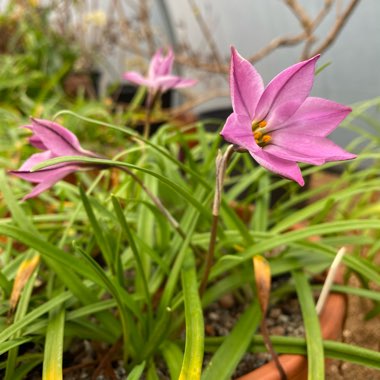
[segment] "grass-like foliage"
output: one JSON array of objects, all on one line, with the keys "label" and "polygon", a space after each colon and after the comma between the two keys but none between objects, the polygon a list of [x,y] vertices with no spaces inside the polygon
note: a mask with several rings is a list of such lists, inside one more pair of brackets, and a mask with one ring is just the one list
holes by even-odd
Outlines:
[{"label": "grass-like foliage", "polygon": [[[303,188],[274,176],[258,166],[246,154],[235,155],[228,167],[226,181],[222,197],[214,260],[204,294],[198,292],[204,271],[212,221],[211,210],[215,176],[215,158],[221,142],[216,131],[205,132],[206,121],[179,128],[173,121],[163,125],[147,140],[131,129],[117,123],[116,117],[103,108],[106,118],[93,118],[69,111],[61,111],[56,118],[83,136],[98,136],[91,146],[109,158],[85,158],[89,162],[102,165],[102,170],[79,173],[76,180],[62,181],[38,198],[20,204],[19,199],[29,191],[29,185],[2,172],[0,179],[1,194],[1,295],[0,370],[4,379],[22,379],[33,373],[41,373],[44,379],[58,379],[77,362],[67,364],[72,348],[93,352],[92,373],[110,370],[110,363],[120,360],[130,379],[138,379],[143,372],[148,379],[157,379],[157,368],[165,367],[171,379],[228,379],[246,351],[266,351],[256,331],[261,319],[258,298],[252,295],[254,282],[251,258],[256,255],[267,256],[273,277],[291,272],[293,279],[285,285],[283,293],[297,292],[304,316],[306,339],[272,337],[274,348],[280,353],[308,353],[310,373],[313,379],[323,378],[323,359],[330,356],[379,369],[380,355],[376,352],[340,343],[321,340],[311,287],[307,284],[309,276],[328,268],[338,248],[344,244],[351,251],[343,258],[346,268],[357,275],[364,287],[359,290],[344,286],[337,286],[335,291],[357,294],[373,301],[375,314],[380,298],[369,287],[370,283],[380,284],[380,271],[373,261],[377,251],[380,224],[376,197],[380,184],[378,173],[379,152],[378,145],[380,124],[372,111],[380,102],[376,99],[353,106],[353,115],[339,128],[355,130],[358,136],[348,149],[360,150],[359,158],[349,163],[302,168],[307,182],[317,181],[328,167],[340,173],[327,183]],[[235,294],[248,306],[227,338],[209,338],[204,336],[203,309],[227,293]],[[2,167],[15,168],[24,154],[24,132],[14,128],[23,120],[18,112],[2,109]],[[205,350],[214,356],[205,369],[201,366]],[[67,157],[54,162],[71,160]]]}]

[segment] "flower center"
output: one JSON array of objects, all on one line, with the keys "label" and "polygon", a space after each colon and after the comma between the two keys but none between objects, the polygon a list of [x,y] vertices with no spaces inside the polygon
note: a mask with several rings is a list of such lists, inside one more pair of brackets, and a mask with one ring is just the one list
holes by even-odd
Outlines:
[{"label": "flower center", "polygon": [[252,122],[252,130],[256,143],[261,147],[263,147],[268,144],[271,140],[271,136],[265,133],[265,128],[267,124],[268,123],[264,120],[263,120],[259,122]]}]

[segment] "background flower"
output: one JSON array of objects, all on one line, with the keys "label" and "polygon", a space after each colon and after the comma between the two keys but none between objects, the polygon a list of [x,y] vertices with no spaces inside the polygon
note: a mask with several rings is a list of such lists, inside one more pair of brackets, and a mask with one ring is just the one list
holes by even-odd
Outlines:
[{"label": "background flower", "polygon": [[180,88],[189,87],[194,85],[198,82],[196,80],[184,78],[179,76],[171,75],[172,68],[174,60],[174,55],[172,49],[169,50],[166,56],[162,55],[162,49],[159,49],[154,55],[150,62],[147,78],[134,71],[127,72],[123,75],[124,79],[128,80],[136,84],[146,86],[154,93],[158,91],[162,93],[172,88]]}]

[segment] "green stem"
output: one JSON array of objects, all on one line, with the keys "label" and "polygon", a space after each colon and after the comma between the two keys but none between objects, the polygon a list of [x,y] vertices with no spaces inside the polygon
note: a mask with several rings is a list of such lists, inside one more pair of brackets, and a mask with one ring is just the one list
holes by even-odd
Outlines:
[{"label": "green stem", "polygon": [[202,279],[199,290],[200,296],[202,296],[206,288],[209,276],[213,263],[215,251],[217,232],[219,219],[219,215],[225,174],[228,162],[234,150],[234,146],[230,145],[227,149],[224,154],[219,151],[218,155],[216,159],[216,175],[215,190],[212,213],[213,217],[210,235],[209,247],[206,255],[205,262],[205,267]]},{"label": "green stem", "polygon": [[150,135],[151,131],[151,116],[156,103],[160,97],[161,93],[160,91],[156,91],[154,94],[148,93],[148,98],[146,110],[146,116],[144,125],[143,136],[144,139],[148,139]]}]

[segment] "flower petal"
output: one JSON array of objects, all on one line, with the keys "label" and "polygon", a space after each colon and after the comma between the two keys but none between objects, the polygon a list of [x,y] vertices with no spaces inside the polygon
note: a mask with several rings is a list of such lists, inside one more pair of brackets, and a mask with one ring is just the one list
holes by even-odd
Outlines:
[{"label": "flower petal", "polygon": [[43,143],[40,138],[39,138],[36,136],[31,136],[29,139],[29,143],[33,146],[38,149],[45,150],[49,149],[43,144]]},{"label": "flower petal", "polygon": [[285,121],[295,113],[308,96],[312,87],[314,78],[315,65],[319,55],[307,60],[291,66],[280,73],[270,82],[264,91],[257,105],[255,120],[260,121],[265,119],[268,123],[281,123]]},{"label": "flower petal", "polygon": [[50,159],[55,157],[52,153],[50,150],[43,152],[34,154],[26,160],[23,164],[19,169],[19,171],[29,171],[36,165],[42,162]]},{"label": "flower petal", "polygon": [[170,48],[167,55],[165,56],[162,55],[162,49],[157,50],[151,60],[149,67],[148,78],[153,79],[159,76],[165,76],[171,73],[174,60],[174,54],[172,49]]},{"label": "flower petal", "polygon": [[256,143],[253,134],[251,125],[251,121],[249,117],[244,115],[239,115],[233,112],[227,119],[225,125],[220,133],[225,140],[242,148],[254,152],[260,149]]},{"label": "flower petal", "polygon": [[162,76],[158,78],[156,78],[155,83],[155,87],[160,89],[161,92],[164,92],[171,88],[183,88],[192,86],[196,84],[198,82],[195,80],[189,79],[177,76],[169,75],[165,76]]},{"label": "flower petal", "polygon": [[150,87],[152,86],[152,82],[151,80],[144,77],[140,74],[137,72],[131,71],[123,74],[123,77],[124,79],[136,84],[144,86]]},{"label": "flower petal", "polygon": [[259,73],[255,69],[251,63],[239,55],[238,51],[233,47],[231,47],[230,79],[230,88],[232,105],[235,113],[247,116],[253,121],[257,104],[264,90],[264,86],[263,81]]},{"label": "flower petal", "polygon": [[314,165],[321,165],[325,163],[325,161],[323,158],[310,156],[307,154],[294,151],[285,147],[273,144],[269,144],[271,145],[265,146],[264,150],[274,156],[291,161],[308,163]]},{"label": "flower petal", "polygon": [[281,158],[266,152],[263,150],[254,153],[250,152],[252,157],[263,167],[270,171],[297,182],[300,186],[304,186],[304,180],[302,176],[301,172],[296,162],[287,160]]},{"label": "flower petal", "polygon": [[37,171],[33,172],[25,171],[10,171],[10,173],[30,182],[37,183],[39,184],[30,192],[22,199],[25,200],[34,197],[38,195],[44,191],[52,187],[57,182],[65,177],[69,174],[74,172],[80,169],[81,167],[77,165],[67,165],[58,167],[44,169]]},{"label": "flower petal", "polygon": [[336,161],[352,159],[357,156],[346,151],[327,138],[318,136],[313,136],[301,134],[295,136],[279,129],[271,134],[273,143],[264,148],[265,150],[281,158],[319,165],[329,161]]},{"label": "flower petal", "polygon": [[302,134],[324,137],[330,134],[351,111],[351,108],[335,102],[325,99],[313,97],[309,97],[305,101],[298,109],[293,116],[281,125],[272,124],[266,128],[268,132],[281,129],[285,129],[293,135]]},{"label": "flower petal", "polygon": [[48,120],[38,119],[32,119],[32,125],[30,128],[45,147],[49,149],[55,156],[87,155],[93,155],[92,153],[83,149],[80,144],[76,136],[71,132],[58,124]]},{"label": "flower petal", "polygon": [[69,163],[71,164],[59,164],[59,165],[41,169],[36,171],[20,170],[15,170],[8,172],[12,174],[27,181],[35,183],[39,183],[43,182],[48,181],[57,177],[62,178],[66,175],[77,170],[81,169],[81,165]]}]

